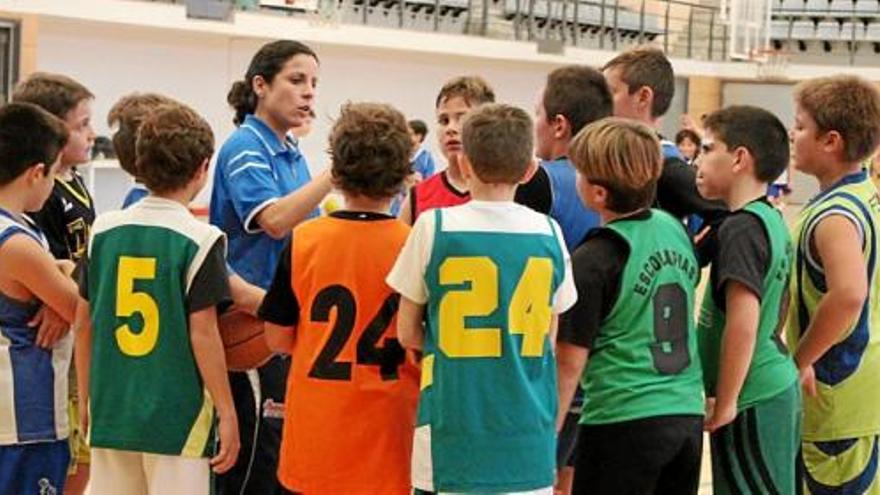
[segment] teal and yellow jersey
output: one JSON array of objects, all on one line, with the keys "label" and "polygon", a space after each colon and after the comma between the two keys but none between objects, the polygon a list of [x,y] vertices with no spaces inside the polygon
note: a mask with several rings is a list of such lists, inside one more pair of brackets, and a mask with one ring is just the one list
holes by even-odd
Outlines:
[{"label": "teal and yellow jersey", "polygon": [[788,325],[789,346],[794,349],[807,328],[826,291],[825,272],[811,249],[813,233],[821,220],[833,215],[841,215],[850,220],[859,232],[862,240],[862,251],[868,274],[868,295],[857,321],[814,365],[818,393],[816,397],[804,396],[804,440],[814,442],[866,436],[880,432],[880,353],[880,291],[877,287],[877,263],[878,249],[877,228],[880,223],[880,200],[878,192],[865,170],[845,177],[828,189],[822,192],[805,206],[795,226],[796,258],[790,292],[791,296]]},{"label": "teal and yellow jersey", "polygon": [[228,300],[228,284],[222,259],[224,245],[222,233],[218,229],[195,219],[182,205],[163,199],[148,197],[128,209],[99,216],[95,223],[88,251],[88,261],[80,282],[80,292],[90,303],[92,330],[90,382],[90,446],[96,447],[190,457],[206,456],[212,446],[213,402],[203,384],[191,346],[188,318],[190,313]]},{"label": "teal and yellow jersey", "polygon": [[609,314],[602,322],[581,382],[585,394],[581,424],[605,424],[666,415],[704,415],[701,367],[697,357],[693,315],[695,287],[699,278],[699,267],[689,238],[681,223],[663,211],[653,209],[647,219],[619,219],[606,225],[628,244],[630,253],[622,273],[619,294]]},{"label": "teal and yellow jersey", "polygon": [[[553,315],[573,304],[575,295],[567,255],[558,227],[550,218],[515,204],[494,205],[480,201],[461,206],[431,211],[433,240],[423,278],[427,293],[427,321],[413,467],[414,484],[417,488],[447,492],[515,492],[552,487],[555,467],[555,423],[557,404],[555,361],[549,336]],[[428,219],[420,219],[414,230],[419,232]],[[567,294],[559,297],[561,285],[567,288]]]},{"label": "teal and yellow jersey", "polygon": [[[739,214],[750,214],[757,217],[766,234],[769,246],[769,259],[760,290],[760,311],[755,345],[746,377],[737,401],[738,409],[742,410],[760,401],[774,397],[789,388],[797,379],[797,371],[790,354],[782,342],[781,337],[789,303],[789,287],[793,250],[791,239],[781,213],[766,201],[760,200],[749,203]],[[726,319],[726,313],[716,301],[715,281],[717,268],[713,262],[712,283],[708,284],[705,291],[698,326],[698,341],[707,395],[715,396],[719,371],[721,346]]]}]

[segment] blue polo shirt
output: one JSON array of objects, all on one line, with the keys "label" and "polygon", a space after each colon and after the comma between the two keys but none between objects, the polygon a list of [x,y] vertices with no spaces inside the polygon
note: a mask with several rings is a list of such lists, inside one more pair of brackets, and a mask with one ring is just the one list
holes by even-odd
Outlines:
[{"label": "blue polo shirt", "polygon": [[[277,240],[264,233],[255,218],[261,210],[308,183],[311,179],[307,163],[291,134],[282,142],[268,125],[254,115],[248,115],[243,123],[227,140],[220,149],[215,170],[209,217],[209,221],[226,233],[228,241],[228,261],[233,270],[248,282],[266,289],[270,286],[279,257],[286,239]],[[317,209],[308,214],[310,219],[319,213]]]},{"label": "blue polo shirt", "polygon": [[416,153],[411,162],[412,170],[415,172],[419,172],[422,180],[426,179],[433,175],[435,170],[435,162],[432,155],[428,149],[423,146]]}]

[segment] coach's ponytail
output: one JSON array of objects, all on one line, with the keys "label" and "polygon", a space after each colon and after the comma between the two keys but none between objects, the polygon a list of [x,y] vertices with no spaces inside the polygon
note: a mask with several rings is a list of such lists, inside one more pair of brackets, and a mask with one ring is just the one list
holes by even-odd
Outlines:
[{"label": "coach's ponytail", "polygon": [[258,99],[253,87],[253,78],[260,75],[267,83],[271,83],[275,76],[279,73],[286,62],[291,58],[297,55],[307,55],[312,57],[317,61],[318,57],[311,48],[300,42],[289,40],[280,40],[263,45],[252,59],[244,79],[235,82],[228,93],[227,102],[235,111],[233,121],[236,126],[240,125],[248,114],[252,114],[257,110]]}]

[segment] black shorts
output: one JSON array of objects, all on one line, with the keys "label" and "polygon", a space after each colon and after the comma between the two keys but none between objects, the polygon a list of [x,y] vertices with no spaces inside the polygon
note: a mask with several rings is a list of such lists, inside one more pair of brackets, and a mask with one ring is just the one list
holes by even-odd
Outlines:
[{"label": "black shorts", "polygon": [[597,495],[607,494],[624,495],[665,494],[677,495],[696,494],[698,490],[701,464],[703,433],[703,416],[663,416],[603,425],[581,425],[577,445],[573,493]]},{"label": "black shorts", "polygon": [[[229,376],[233,399],[237,415],[241,445],[237,461],[233,468],[215,479],[216,494],[221,495],[279,495],[285,492],[277,477],[283,422],[283,411],[287,377],[290,365],[290,358],[277,356],[257,370],[245,372],[230,372]],[[256,397],[255,389],[259,392],[259,402]]]}]

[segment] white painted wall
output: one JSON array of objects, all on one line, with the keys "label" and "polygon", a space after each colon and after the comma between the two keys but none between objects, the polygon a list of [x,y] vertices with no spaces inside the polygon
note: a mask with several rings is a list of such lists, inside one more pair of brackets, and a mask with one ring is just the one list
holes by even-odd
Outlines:
[{"label": "white painted wall", "polygon": [[[106,114],[117,98],[133,91],[157,91],[186,102],[202,114],[212,126],[219,145],[233,130],[231,109],[226,105],[226,94],[233,80],[243,77],[250,58],[264,41],[253,39],[228,39],[214,35],[64,20],[48,19],[40,24],[37,66],[40,70],[64,73],[82,82],[97,96],[93,107],[96,131],[107,135]],[[358,50],[313,44],[321,59],[317,115],[314,131],[303,142],[303,149],[314,171],[325,167],[327,135],[340,106],[347,101],[373,101],[391,103],[409,118],[419,118],[432,125],[434,118],[434,99],[439,88],[446,79],[460,74],[480,74],[494,86],[499,100],[512,103],[530,110],[548,69],[544,66],[499,61],[492,63],[459,57],[439,55],[428,57],[419,54],[385,50]],[[96,184],[98,197],[105,193],[115,202],[117,191],[101,191],[102,187],[124,188],[115,172],[102,170]],[[435,143],[433,132],[428,138],[432,148]],[[203,193],[199,200],[207,200],[208,194]],[[108,207],[99,199],[99,207]]]}]

